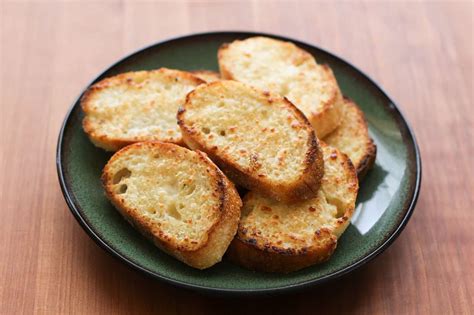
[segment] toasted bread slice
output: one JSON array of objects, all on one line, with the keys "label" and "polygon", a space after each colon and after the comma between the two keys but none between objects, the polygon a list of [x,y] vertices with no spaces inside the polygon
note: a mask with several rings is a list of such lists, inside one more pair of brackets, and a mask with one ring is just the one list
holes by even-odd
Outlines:
[{"label": "toasted bread slice", "polygon": [[310,124],[301,112],[286,99],[278,95],[262,91],[240,82],[224,80],[202,85],[198,87],[188,95],[184,107],[178,111],[178,123],[182,132],[184,142],[191,148],[205,151],[233,181],[247,189],[254,190],[283,201],[291,201],[312,198],[319,187],[323,169],[322,154],[315,134]]},{"label": "toasted bread slice", "polygon": [[322,144],[325,167],[325,171],[320,190],[315,198],[302,202],[290,204],[284,204],[265,197],[255,192],[248,193],[244,198],[241,218],[237,234],[227,252],[231,260],[249,269],[270,272],[289,272],[298,270],[326,260],[331,256],[337,246],[337,240],[347,227],[354,210],[358,187],[358,182],[355,170],[349,158],[335,148]]},{"label": "toasted bread slice", "polygon": [[193,75],[208,83],[213,82],[220,80],[220,75],[218,72],[206,70],[198,70],[190,72],[193,74]]},{"label": "toasted bread slice", "polygon": [[104,79],[90,87],[82,97],[81,102],[85,117],[83,121],[83,129],[95,145],[109,151],[116,151],[122,147],[135,142],[155,140],[177,143],[181,143],[182,139],[176,120],[176,113],[180,105],[184,102],[186,94],[204,81],[186,72],[162,68],[158,70],[148,71],[128,72]]},{"label": "toasted bread slice", "polygon": [[325,138],[324,137],[324,142],[338,149],[349,156],[358,174],[360,180],[364,177],[368,170],[373,167],[376,156],[376,145],[369,135],[367,123],[364,114],[352,100],[345,98],[342,108],[342,121],[339,127]]},{"label": "toasted bread slice", "polygon": [[218,60],[222,79],[231,79],[247,83],[262,89],[272,91],[286,97],[305,114],[315,129],[317,136],[321,139],[335,129],[340,123],[339,105],[342,101],[342,95],[332,71],[327,65],[319,65],[311,54],[291,43],[264,37],[253,37],[243,40],[237,40],[231,43],[222,45],[218,52]]},{"label": "toasted bread slice", "polygon": [[143,142],[129,145],[114,154],[103,170],[102,180],[107,196],[120,213],[137,229],[144,235],[153,241],[155,245],[164,251],[191,266],[200,269],[207,268],[219,262],[236,232],[242,203],[234,186],[204,153],[192,151],[174,144],[161,142]]}]

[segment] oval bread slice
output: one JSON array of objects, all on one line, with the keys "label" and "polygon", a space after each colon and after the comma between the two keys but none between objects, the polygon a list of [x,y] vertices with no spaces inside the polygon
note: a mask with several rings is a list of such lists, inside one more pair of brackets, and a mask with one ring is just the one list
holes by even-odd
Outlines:
[{"label": "oval bread slice", "polygon": [[176,120],[176,114],[178,107],[184,103],[186,94],[204,81],[186,72],[162,68],[158,70],[131,72],[121,74],[107,78],[93,85],[86,91],[81,100],[81,104],[85,115],[83,122],[83,129],[95,145],[109,151],[116,151],[122,147],[135,142],[157,140],[176,143],[181,143],[182,139]]},{"label": "oval bread slice", "polygon": [[348,156],[351,160],[358,174],[359,180],[363,178],[369,169],[373,167],[376,156],[376,145],[369,135],[367,123],[364,114],[356,104],[351,100],[345,97],[342,109],[342,121],[339,127],[325,138],[324,137],[324,142],[332,146],[337,148]]},{"label": "oval bread slice", "polygon": [[315,198],[305,201],[288,205],[280,203],[254,192],[250,192],[244,197],[241,218],[237,234],[228,250],[228,255],[231,260],[249,269],[270,272],[289,272],[298,270],[326,260],[331,256],[337,246],[337,240],[347,227],[354,210],[358,187],[358,182],[355,170],[348,157],[335,148],[322,144],[325,167],[325,171],[320,190]]},{"label": "oval bread slice", "polygon": [[208,83],[213,82],[220,80],[220,75],[218,72],[207,70],[197,70],[191,72],[193,75],[204,81]]},{"label": "oval bread slice", "polygon": [[305,114],[315,129],[318,138],[322,138],[336,128],[340,122],[339,105],[342,101],[342,95],[332,71],[328,66],[317,64],[315,58],[310,54],[292,43],[264,37],[253,37],[243,40],[237,40],[231,43],[222,45],[218,52],[218,60],[222,79],[231,79],[247,83],[262,89],[272,91],[286,97]]},{"label": "oval bread slice", "polygon": [[155,245],[164,251],[191,266],[200,269],[207,268],[219,262],[235,234],[240,214],[241,200],[234,186],[216,166],[200,151],[195,152],[171,143],[155,142],[143,142],[127,146],[114,154],[103,170],[102,180],[107,196],[123,217],[144,235],[153,241]]},{"label": "oval bread slice", "polygon": [[318,141],[310,124],[301,112],[287,100],[278,95],[264,92],[243,83],[235,81],[218,81],[198,87],[188,95],[184,107],[178,111],[178,123],[181,129],[184,141],[190,148],[202,150],[236,183],[250,190],[255,190],[282,201],[294,201],[313,197],[319,187],[323,169],[323,161]]}]

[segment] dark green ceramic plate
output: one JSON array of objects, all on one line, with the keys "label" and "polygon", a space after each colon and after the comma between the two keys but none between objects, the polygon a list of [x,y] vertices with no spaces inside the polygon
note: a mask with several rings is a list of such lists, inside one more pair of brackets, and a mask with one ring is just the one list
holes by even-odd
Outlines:
[{"label": "dark green ceramic plate", "polygon": [[[286,275],[252,272],[225,261],[205,271],[195,270],[165,254],[143,238],[125,221],[105,198],[99,179],[102,169],[111,154],[93,146],[81,128],[82,113],[77,99],[66,117],[59,136],[57,152],[57,166],[60,183],[66,200],[72,212],[85,231],[102,247],[129,265],[151,276],[179,286],[215,292],[240,293],[273,292],[305,287],[339,277],[359,267],[375,257],[390,245],[402,230],[413,212],[419,190],[421,178],[421,162],[414,136],[402,115],[390,98],[370,79],[360,71],[345,61],[317,47],[287,38],[263,34],[295,43],[314,55],[319,63],[328,63],[334,70],[343,93],[360,105],[368,120],[371,134],[377,144],[378,152],[375,168],[369,173],[361,185],[356,212],[349,227],[341,238],[335,254],[328,262]],[[217,70],[216,51],[221,44],[238,39],[262,34],[236,32],[220,32],[191,35],[162,42],[143,49],[117,62],[96,78],[93,82],[125,71],[149,69],[164,67],[188,70],[205,69]]]}]

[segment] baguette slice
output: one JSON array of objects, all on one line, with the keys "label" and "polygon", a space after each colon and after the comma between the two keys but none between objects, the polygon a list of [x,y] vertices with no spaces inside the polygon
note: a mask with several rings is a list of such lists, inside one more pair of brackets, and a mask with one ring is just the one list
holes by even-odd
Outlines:
[{"label": "baguette slice", "polygon": [[321,139],[335,129],[340,123],[339,107],[342,100],[342,95],[332,71],[327,65],[319,65],[311,54],[291,43],[264,37],[253,37],[243,40],[237,40],[231,43],[222,45],[218,52],[218,60],[222,79],[231,79],[250,84],[259,88],[272,91],[286,97],[305,114],[315,129],[317,136]]},{"label": "baguette slice", "polygon": [[359,179],[360,181],[373,166],[376,158],[376,145],[369,135],[367,123],[364,114],[356,104],[351,100],[345,97],[342,109],[342,121],[340,126],[334,131],[326,137],[324,138],[324,142],[338,149],[349,156],[358,174]]},{"label": "baguette slice", "polygon": [[210,267],[220,261],[236,232],[242,203],[234,186],[216,166],[201,152],[195,152],[171,143],[157,142],[143,142],[129,145],[114,154],[103,170],[102,180],[107,196],[123,217],[145,236],[152,240],[157,247],[194,268],[202,269]]},{"label": "baguette slice", "polygon": [[182,143],[181,134],[176,122],[176,113],[180,105],[184,102],[186,94],[204,81],[186,72],[162,68],[158,70],[131,72],[121,74],[107,78],[91,86],[82,97],[81,102],[85,117],[83,121],[83,129],[95,145],[109,151],[115,151],[127,145],[135,142],[157,140],[176,143]]},{"label": "baguette slice", "polygon": [[310,124],[301,112],[286,99],[278,95],[265,92],[236,81],[219,81],[201,85],[188,95],[184,107],[178,111],[178,123],[181,129],[184,141],[188,147],[206,152],[235,183],[251,190],[255,190],[279,200],[290,201],[312,198],[318,190],[323,171],[323,161],[317,138]]},{"label": "baguette slice", "polygon": [[197,70],[191,72],[193,75],[204,81],[208,83],[213,82],[220,80],[220,75],[218,72],[207,70]]},{"label": "baguette slice", "polygon": [[305,201],[289,205],[280,203],[254,192],[248,193],[244,198],[241,218],[237,234],[228,250],[227,254],[232,261],[249,269],[270,272],[289,272],[298,270],[329,259],[336,247],[338,239],[348,226],[354,210],[358,187],[358,182],[355,170],[349,158],[335,148],[322,144],[325,166],[325,171],[320,190],[315,198]]}]

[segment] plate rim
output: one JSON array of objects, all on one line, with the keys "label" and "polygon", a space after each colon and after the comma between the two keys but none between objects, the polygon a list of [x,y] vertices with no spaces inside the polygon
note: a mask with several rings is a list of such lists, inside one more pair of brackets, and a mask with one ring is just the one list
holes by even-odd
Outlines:
[{"label": "plate rim", "polygon": [[[124,56],[107,67],[91,81],[86,86],[74,100],[67,112],[61,126],[56,147],[56,167],[61,190],[70,211],[83,229],[96,244],[117,259],[123,262],[129,267],[151,277],[179,287],[207,292],[234,295],[245,295],[267,293],[280,293],[303,289],[323,283],[346,275],[371,261],[382,253],[395,241],[406,226],[414,211],[419,195],[421,187],[422,169],[421,154],[413,131],[407,120],[397,105],[379,84],[368,76],[365,72],[339,56],[316,45],[300,40],[270,33],[246,31],[214,31],[194,33],[172,37],[147,45]],[[65,130],[69,123],[72,113],[85,90],[111,69],[126,60],[144,51],[170,42],[188,39],[195,37],[220,36],[218,35],[232,35],[237,37],[254,36],[265,36],[292,42],[298,45],[304,45],[313,47],[330,56],[360,73],[362,77],[378,89],[381,93],[391,104],[390,108],[395,111],[395,115],[399,116],[402,124],[408,133],[404,136],[408,136],[413,145],[415,164],[415,170],[414,187],[409,197],[405,199],[410,201],[401,220],[396,227],[377,248],[360,259],[341,269],[318,278],[308,280],[293,284],[267,288],[256,288],[237,289],[213,287],[191,283],[167,277],[139,265],[110,246],[88,223],[79,210],[80,206],[76,205],[74,194],[66,182],[62,161],[62,150]]]}]

